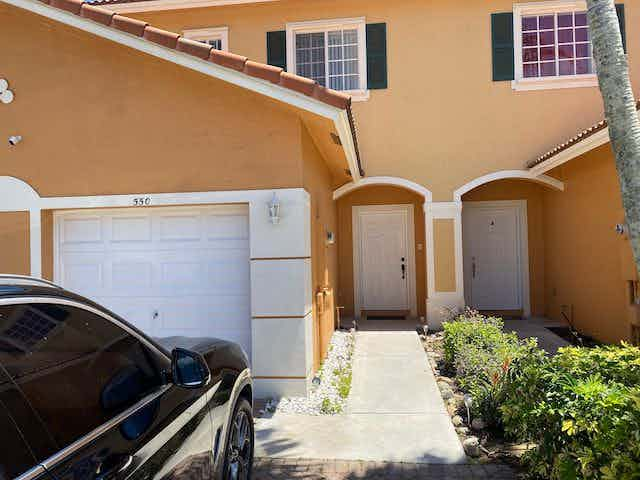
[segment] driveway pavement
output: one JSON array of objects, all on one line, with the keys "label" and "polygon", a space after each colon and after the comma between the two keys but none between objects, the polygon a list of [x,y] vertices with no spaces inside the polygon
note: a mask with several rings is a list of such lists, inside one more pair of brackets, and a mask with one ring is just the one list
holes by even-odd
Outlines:
[{"label": "driveway pavement", "polygon": [[256,457],[302,459],[329,459],[346,461],[401,462],[416,464],[461,464],[467,462],[464,452],[450,421],[416,332],[357,332],[354,358],[352,391],[344,414],[333,416],[311,416],[277,413],[269,418],[259,418],[256,423]]}]

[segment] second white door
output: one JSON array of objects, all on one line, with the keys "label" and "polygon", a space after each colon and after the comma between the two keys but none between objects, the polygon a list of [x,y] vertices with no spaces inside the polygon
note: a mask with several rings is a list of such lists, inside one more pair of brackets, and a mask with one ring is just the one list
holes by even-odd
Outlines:
[{"label": "second white door", "polygon": [[498,201],[494,202],[464,202],[463,214],[464,259],[465,281],[465,293],[467,304],[479,310],[522,310],[526,313],[528,306],[528,277],[526,203],[522,201]]},{"label": "second white door", "polygon": [[353,208],[355,289],[355,304],[356,317],[363,311],[406,311],[415,315],[415,265],[413,247],[414,230],[413,219],[413,205],[385,205],[381,206],[359,206]]}]

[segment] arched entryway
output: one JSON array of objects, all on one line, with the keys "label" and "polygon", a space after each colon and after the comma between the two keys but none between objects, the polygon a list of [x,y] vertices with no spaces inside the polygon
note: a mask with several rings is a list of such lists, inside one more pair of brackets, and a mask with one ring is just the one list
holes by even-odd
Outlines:
[{"label": "arched entryway", "polygon": [[563,189],[563,183],[551,177],[530,177],[526,175],[516,175],[515,172],[503,175],[489,175],[471,182],[456,192],[462,204],[462,244],[464,291],[465,303],[478,310],[500,314],[505,317],[544,316],[544,242],[544,198],[546,193]]},{"label": "arched entryway", "polygon": [[423,319],[426,315],[426,294],[427,290],[426,267],[426,254],[427,242],[425,228],[424,203],[431,200],[431,193],[425,188],[415,183],[393,177],[372,177],[343,186],[334,193],[338,211],[339,305],[343,307],[342,314],[345,318],[377,317]]}]

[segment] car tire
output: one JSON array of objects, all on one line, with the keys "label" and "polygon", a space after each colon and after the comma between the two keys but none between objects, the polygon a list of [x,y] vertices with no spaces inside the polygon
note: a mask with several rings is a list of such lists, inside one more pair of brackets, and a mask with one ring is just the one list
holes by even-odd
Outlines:
[{"label": "car tire", "polygon": [[223,480],[250,480],[252,477],[252,473],[254,449],[254,425],[251,405],[246,399],[240,398],[235,407],[234,412],[230,420],[228,440],[226,448],[223,475]]}]

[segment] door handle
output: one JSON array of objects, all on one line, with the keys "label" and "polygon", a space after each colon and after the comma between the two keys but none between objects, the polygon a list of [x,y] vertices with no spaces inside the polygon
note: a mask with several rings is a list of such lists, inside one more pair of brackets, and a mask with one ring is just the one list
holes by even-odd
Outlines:
[{"label": "door handle", "polygon": [[401,265],[402,279],[405,279],[406,277],[406,272],[405,257],[401,258]]},{"label": "door handle", "polygon": [[474,256],[472,259],[472,278],[476,278],[477,267],[476,266],[476,260]]}]

